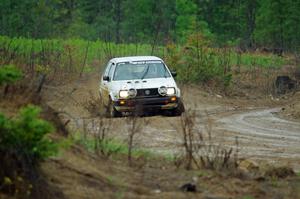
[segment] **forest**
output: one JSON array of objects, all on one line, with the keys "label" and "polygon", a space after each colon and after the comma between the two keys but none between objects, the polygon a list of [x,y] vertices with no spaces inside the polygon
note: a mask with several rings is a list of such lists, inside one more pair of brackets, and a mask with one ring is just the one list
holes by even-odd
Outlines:
[{"label": "forest", "polygon": [[146,43],[154,45],[163,45],[171,42],[183,44],[191,33],[200,32],[212,41],[211,45],[219,47],[228,46],[238,46],[244,50],[254,50],[258,48],[279,49],[286,51],[298,51],[300,44],[300,0],[174,0],[162,0],[158,1],[152,0],[1,0],[0,9],[0,34],[11,37],[21,37],[38,39],[45,38],[78,38],[88,40],[98,40],[119,43]]}]

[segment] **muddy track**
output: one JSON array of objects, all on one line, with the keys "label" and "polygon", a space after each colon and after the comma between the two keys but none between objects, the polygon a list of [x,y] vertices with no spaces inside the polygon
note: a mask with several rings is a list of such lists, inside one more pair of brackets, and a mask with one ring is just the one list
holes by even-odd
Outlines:
[{"label": "muddy track", "polygon": [[233,114],[227,117],[221,118],[216,121],[218,125],[217,130],[223,130],[232,132],[232,135],[238,136],[240,142],[242,147],[241,153],[245,156],[255,159],[269,160],[272,162],[282,161],[293,166],[298,170],[300,169],[299,165],[300,155],[300,123],[294,122],[279,118],[277,114],[280,110],[279,108],[269,109],[257,110]]},{"label": "muddy track", "polygon": [[[296,170],[300,170],[300,123],[294,122],[279,118],[276,113],[281,109],[267,108],[262,109],[256,105],[248,106],[242,105],[238,107],[233,105],[237,102],[223,103],[220,100],[210,96],[195,88],[185,88],[185,104],[188,109],[195,111],[197,116],[195,128],[200,130],[205,133],[207,129],[207,119],[210,118],[211,131],[214,137],[217,142],[227,146],[234,146],[237,137],[238,138],[240,150],[240,157],[248,158],[260,161],[261,160],[269,162],[293,166]],[[74,85],[66,86],[60,89],[51,90],[51,96],[59,95],[63,96],[68,92],[70,96],[61,98],[53,97],[48,97],[50,105],[61,112],[65,112],[64,117],[66,120],[70,119],[76,131],[84,126],[92,133],[97,133],[101,127],[97,126],[99,118],[90,116],[73,100],[80,101],[86,101],[89,97],[89,93],[97,93],[98,80],[98,76],[81,81],[77,86],[74,93]],[[136,138],[135,141],[136,146],[163,153],[172,153],[176,152],[181,144],[180,123],[180,117],[175,117],[154,116],[144,118],[148,121]],[[125,118],[112,119],[111,131],[110,136],[115,138],[126,139],[129,127],[128,122]]]}]

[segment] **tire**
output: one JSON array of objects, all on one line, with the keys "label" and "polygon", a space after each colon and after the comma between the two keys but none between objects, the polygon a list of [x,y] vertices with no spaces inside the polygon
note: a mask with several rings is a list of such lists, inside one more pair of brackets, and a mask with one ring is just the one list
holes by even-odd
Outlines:
[{"label": "tire", "polygon": [[99,110],[98,108],[99,114],[101,117],[106,117],[107,115],[108,106],[104,103],[101,93],[99,91],[99,97],[101,102],[100,103]]},{"label": "tire", "polygon": [[110,98],[109,103],[107,107],[107,116],[110,118],[121,117],[122,115],[122,113],[116,110],[113,104],[111,99]]},{"label": "tire", "polygon": [[182,102],[180,101],[177,107],[171,111],[171,116],[181,116],[184,111],[185,113],[185,108]]}]

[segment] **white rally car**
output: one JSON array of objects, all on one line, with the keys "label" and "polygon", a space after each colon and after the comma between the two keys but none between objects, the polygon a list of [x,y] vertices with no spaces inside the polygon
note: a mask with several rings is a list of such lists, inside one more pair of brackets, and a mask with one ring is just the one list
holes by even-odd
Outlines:
[{"label": "white rally car", "polygon": [[180,98],[180,91],[175,82],[173,77],[176,77],[176,72],[171,72],[161,58],[153,56],[133,56],[131,57],[126,57],[114,58],[109,61],[101,78],[99,91],[104,104],[107,108],[107,112],[110,117],[115,117],[122,116],[122,113],[127,112],[133,112],[138,111],[143,113],[147,111],[166,111],[175,116],[181,115],[181,113],[185,110]]}]

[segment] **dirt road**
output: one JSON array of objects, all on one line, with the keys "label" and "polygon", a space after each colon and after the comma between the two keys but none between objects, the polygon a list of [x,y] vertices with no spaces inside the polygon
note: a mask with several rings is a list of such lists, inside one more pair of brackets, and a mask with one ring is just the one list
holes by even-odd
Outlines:
[{"label": "dirt road", "polygon": [[[279,118],[276,114],[281,110],[277,108],[270,109],[256,110],[239,113],[235,113],[229,116],[217,119],[218,130],[231,131],[233,136],[238,136],[239,140],[241,143],[241,154],[246,157],[250,157],[254,159],[263,160],[267,160],[270,162],[276,162],[279,164],[289,164],[299,171],[300,167],[300,124],[298,123]],[[231,139],[230,135],[227,139]]]},{"label": "dirt road", "polygon": [[[258,100],[246,100],[222,98],[213,94],[207,93],[196,87],[189,86],[182,89],[184,94],[186,108],[196,112],[196,124],[194,128],[206,133],[209,119],[209,129],[216,141],[220,144],[228,146],[234,146],[237,136],[239,143],[240,158],[241,157],[258,161],[265,161],[279,165],[291,165],[295,170],[300,170],[300,123],[294,122],[279,118],[276,113],[280,111],[278,105],[270,103],[266,99]],[[81,129],[83,126],[92,133],[97,133],[99,129],[98,123],[99,117],[92,116],[79,104],[84,103],[90,99],[90,93],[97,95],[98,74],[59,88],[49,88],[45,91],[45,95],[51,106],[62,113],[65,120],[71,119],[70,125],[76,130]],[[181,144],[180,121],[180,117],[153,116],[144,118],[148,122],[143,127],[141,131],[135,139],[135,146],[145,148],[162,153],[176,153]],[[111,131],[110,136],[124,140],[127,136],[129,127],[128,120],[125,118],[112,119]]]}]

